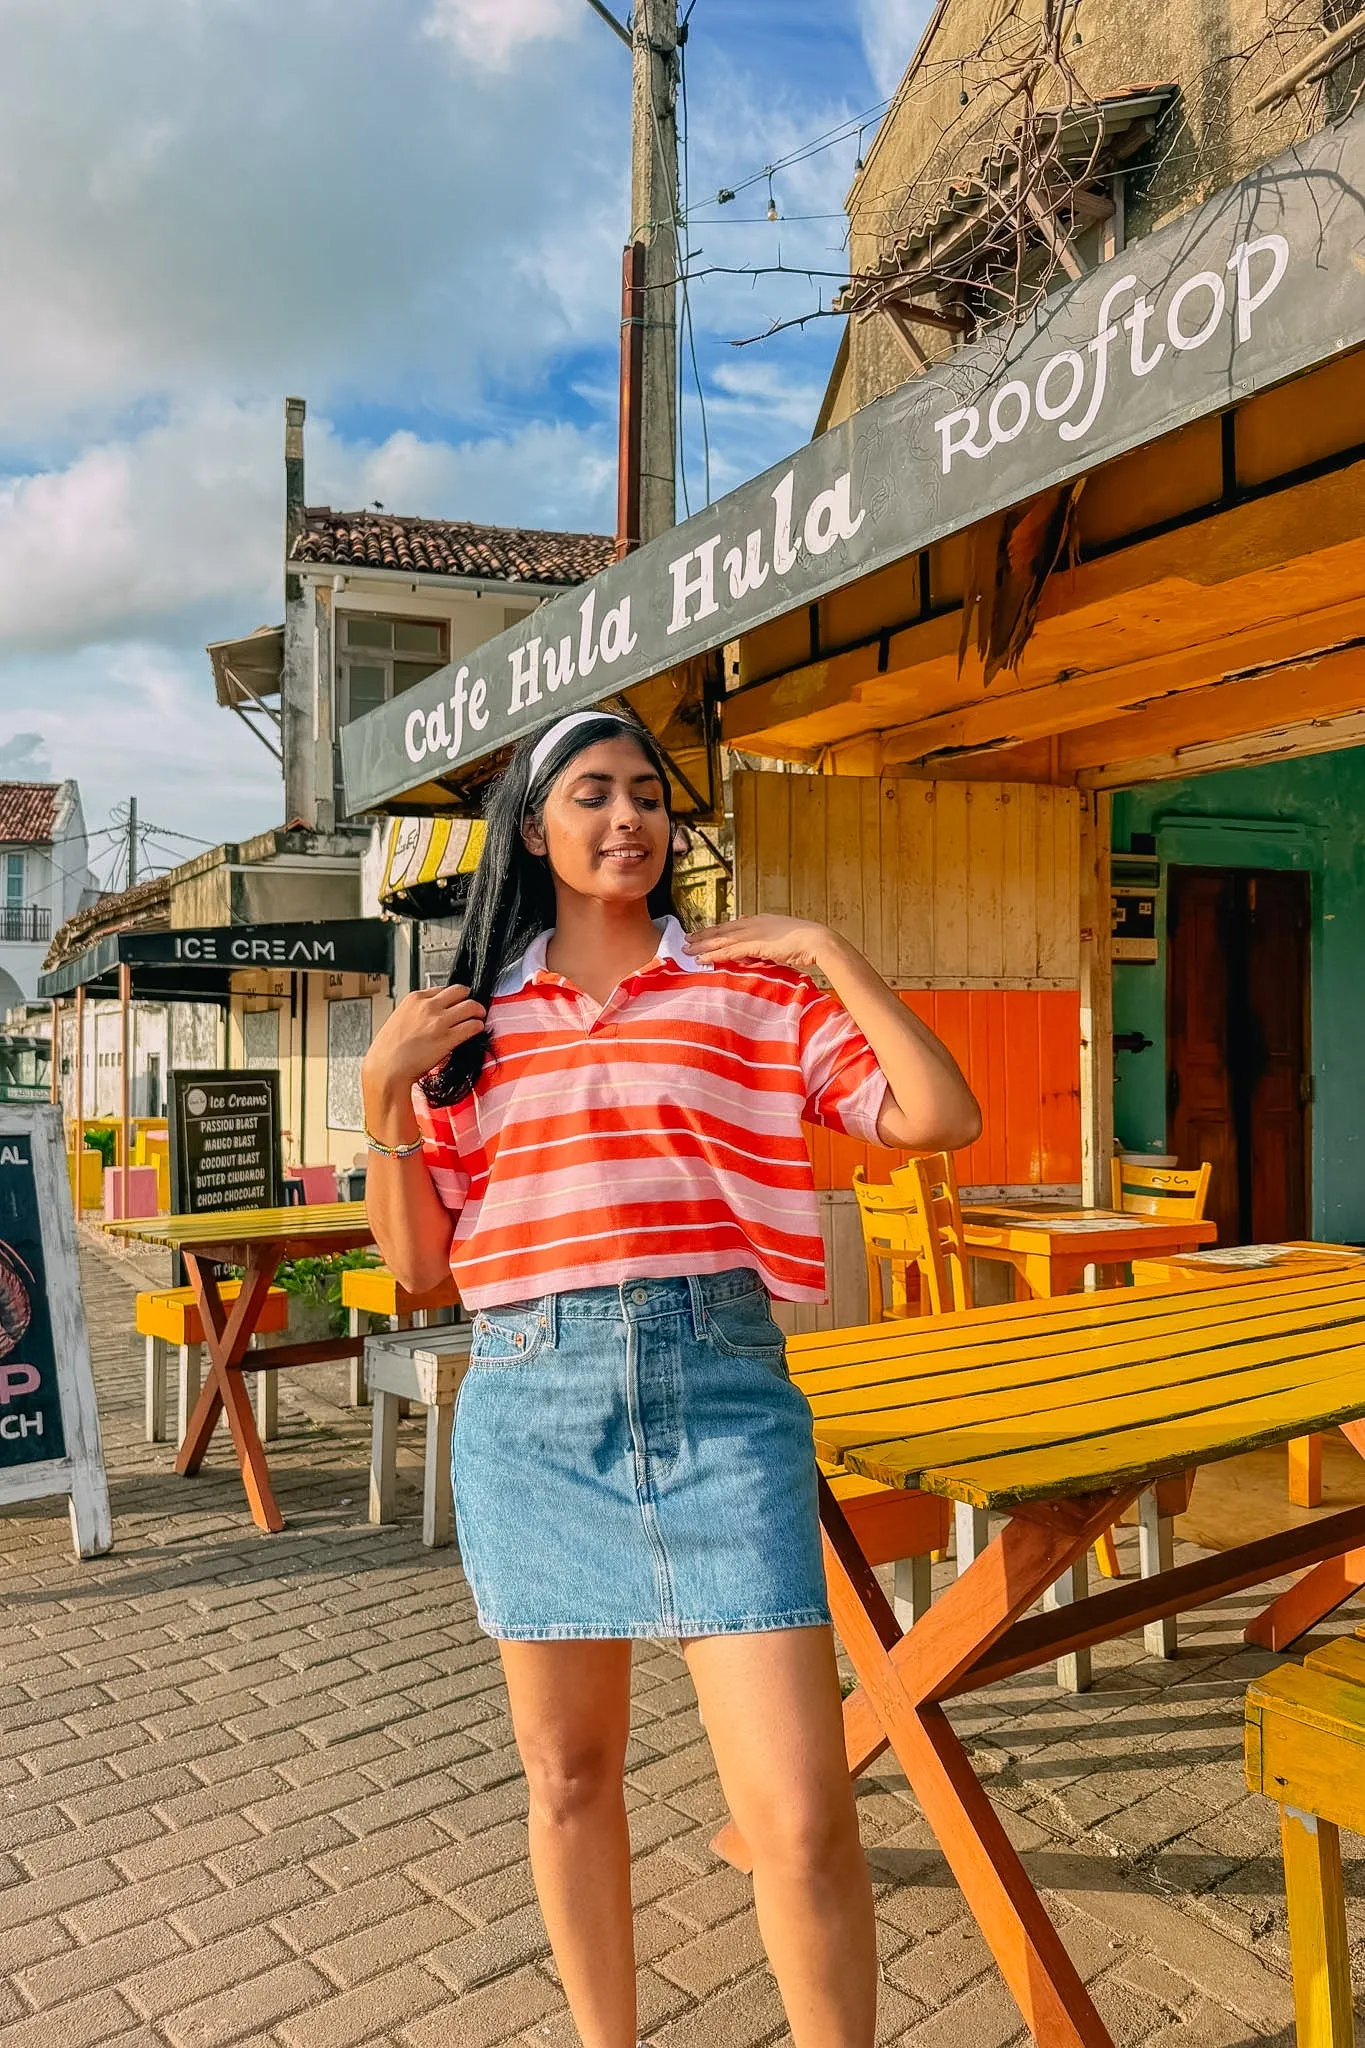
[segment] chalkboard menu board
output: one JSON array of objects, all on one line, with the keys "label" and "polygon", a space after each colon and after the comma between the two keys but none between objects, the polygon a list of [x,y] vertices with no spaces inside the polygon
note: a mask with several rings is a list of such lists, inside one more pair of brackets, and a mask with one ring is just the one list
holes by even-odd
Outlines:
[{"label": "chalkboard menu board", "polygon": [[110,1515],[79,1278],[72,1209],[60,1110],[47,1104],[40,1108],[0,1107],[0,1501],[64,1494],[69,1497],[77,1551],[83,1557],[110,1548]]},{"label": "chalkboard menu board", "polygon": [[198,1214],[224,1210],[276,1207],[281,1203],[278,1074],[270,1071],[173,1070],[171,1078],[169,1115],[173,1210],[179,1214]]}]

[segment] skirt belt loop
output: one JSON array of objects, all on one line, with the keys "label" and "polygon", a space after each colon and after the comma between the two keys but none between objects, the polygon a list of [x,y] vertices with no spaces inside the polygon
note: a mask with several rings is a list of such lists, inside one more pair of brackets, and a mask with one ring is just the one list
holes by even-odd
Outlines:
[{"label": "skirt belt loop", "polygon": [[700,1279],[696,1274],[689,1274],[687,1278],[692,1316],[693,1333],[698,1343],[706,1341],[707,1335],[705,1316],[705,1302]]}]

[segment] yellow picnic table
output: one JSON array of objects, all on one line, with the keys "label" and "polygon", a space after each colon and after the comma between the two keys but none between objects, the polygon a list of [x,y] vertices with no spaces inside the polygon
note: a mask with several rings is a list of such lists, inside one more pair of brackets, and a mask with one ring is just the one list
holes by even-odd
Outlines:
[{"label": "yellow picnic table", "polygon": [[[1365,1274],[1343,1270],[1287,1282],[1253,1274],[1199,1293],[1114,1289],[798,1337],[788,1344],[792,1374],[811,1402],[819,1459],[893,1486],[992,1510],[1007,1518],[993,1540],[905,1633],[823,1477],[820,1484],[825,1560],[834,1621],[859,1683],[845,1703],[846,1746],[854,1776],[891,1746],[1040,2048],[1111,2048],[1110,2037],[944,1712],[944,1702],[1174,1614],[1309,1566],[1306,1576],[1247,1626],[1248,1639],[1278,1649],[1365,1583],[1365,1506],[1142,1578],[1034,1615],[1028,1612],[1144,1489],[1195,1466],[1336,1425],[1365,1456]],[[744,1868],[748,1851],[733,1824],[716,1839],[716,1850]]]},{"label": "yellow picnic table", "polygon": [[1043,1297],[1068,1293],[1081,1285],[1087,1267],[1113,1268],[1127,1265],[1130,1261],[1191,1251],[1216,1241],[1217,1229],[1213,1221],[1159,1217],[1053,1202],[1040,1197],[961,1204],[965,1243],[970,1255],[1010,1264],[1015,1276],[1015,1291]]},{"label": "yellow picnic table", "polygon": [[[1365,1253],[1354,1247],[1307,1240],[1222,1247],[1158,1258],[1146,1257],[1132,1261],[1132,1277],[1135,1286],[1160,1286],[1171,1290],[1204,1288],[1257,1271],[1282,1281],[1365,1265]],[[1316,1508],[1322,1501],[1322,1436],[1315,1433],[1291,1441],[1288,1447],[1288,1497],[1295,1506]]]},{"label": "yellow picnic table", "polygon": [[[248,1346],[279,1266],[287,1258],[328,1255],[369,1245],[373,1241],[363,1202],[354,1202],[131,1219],[104,1226],[111,1234],[180,1251],[202,1318],[211,1368],[176,1455],[175,1472],[186,1477],[198,1472],[221,1412],[226,1413],[253,1519],[261,1530],[275,1533],[286,1526],[271,1487],[267,1462],[243,1379],[244,1370],[279,1369],[357,1355],[363,1348],[364,1337],[331,1338],[248,1353]],[[241,1289],[231,1305],[223,1301],[215,1268],[219,1264],[243,1268]]]}]

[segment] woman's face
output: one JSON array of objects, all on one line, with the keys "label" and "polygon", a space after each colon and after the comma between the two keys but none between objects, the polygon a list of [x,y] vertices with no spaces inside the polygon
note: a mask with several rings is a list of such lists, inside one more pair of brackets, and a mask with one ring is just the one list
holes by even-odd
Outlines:
[{"label": "woman's face", "polygon": [[599,741],[576,756],[553,784],[539,818],[529,819],[522,832],[530,852],[547,856],[556,884],[580,895],[609,902],[628,903],[646,899],[662,875],[672,829],[660,780],[637,741],[627,736]]}]

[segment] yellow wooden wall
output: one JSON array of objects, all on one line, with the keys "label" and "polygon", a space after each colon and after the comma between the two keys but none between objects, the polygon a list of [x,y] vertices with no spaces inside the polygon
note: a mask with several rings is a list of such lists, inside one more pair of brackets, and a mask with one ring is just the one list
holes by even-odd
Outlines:
[{"label": "yellow wooden wall", "polygon": [[737,905],[740,916],[764,912],[816,918],[850,938],[893,985],[910,988],[1077,989],[1080,969],[1079,857],[1081,798],[1077,791],[1041,785],[740,772],[733,778]]}]

